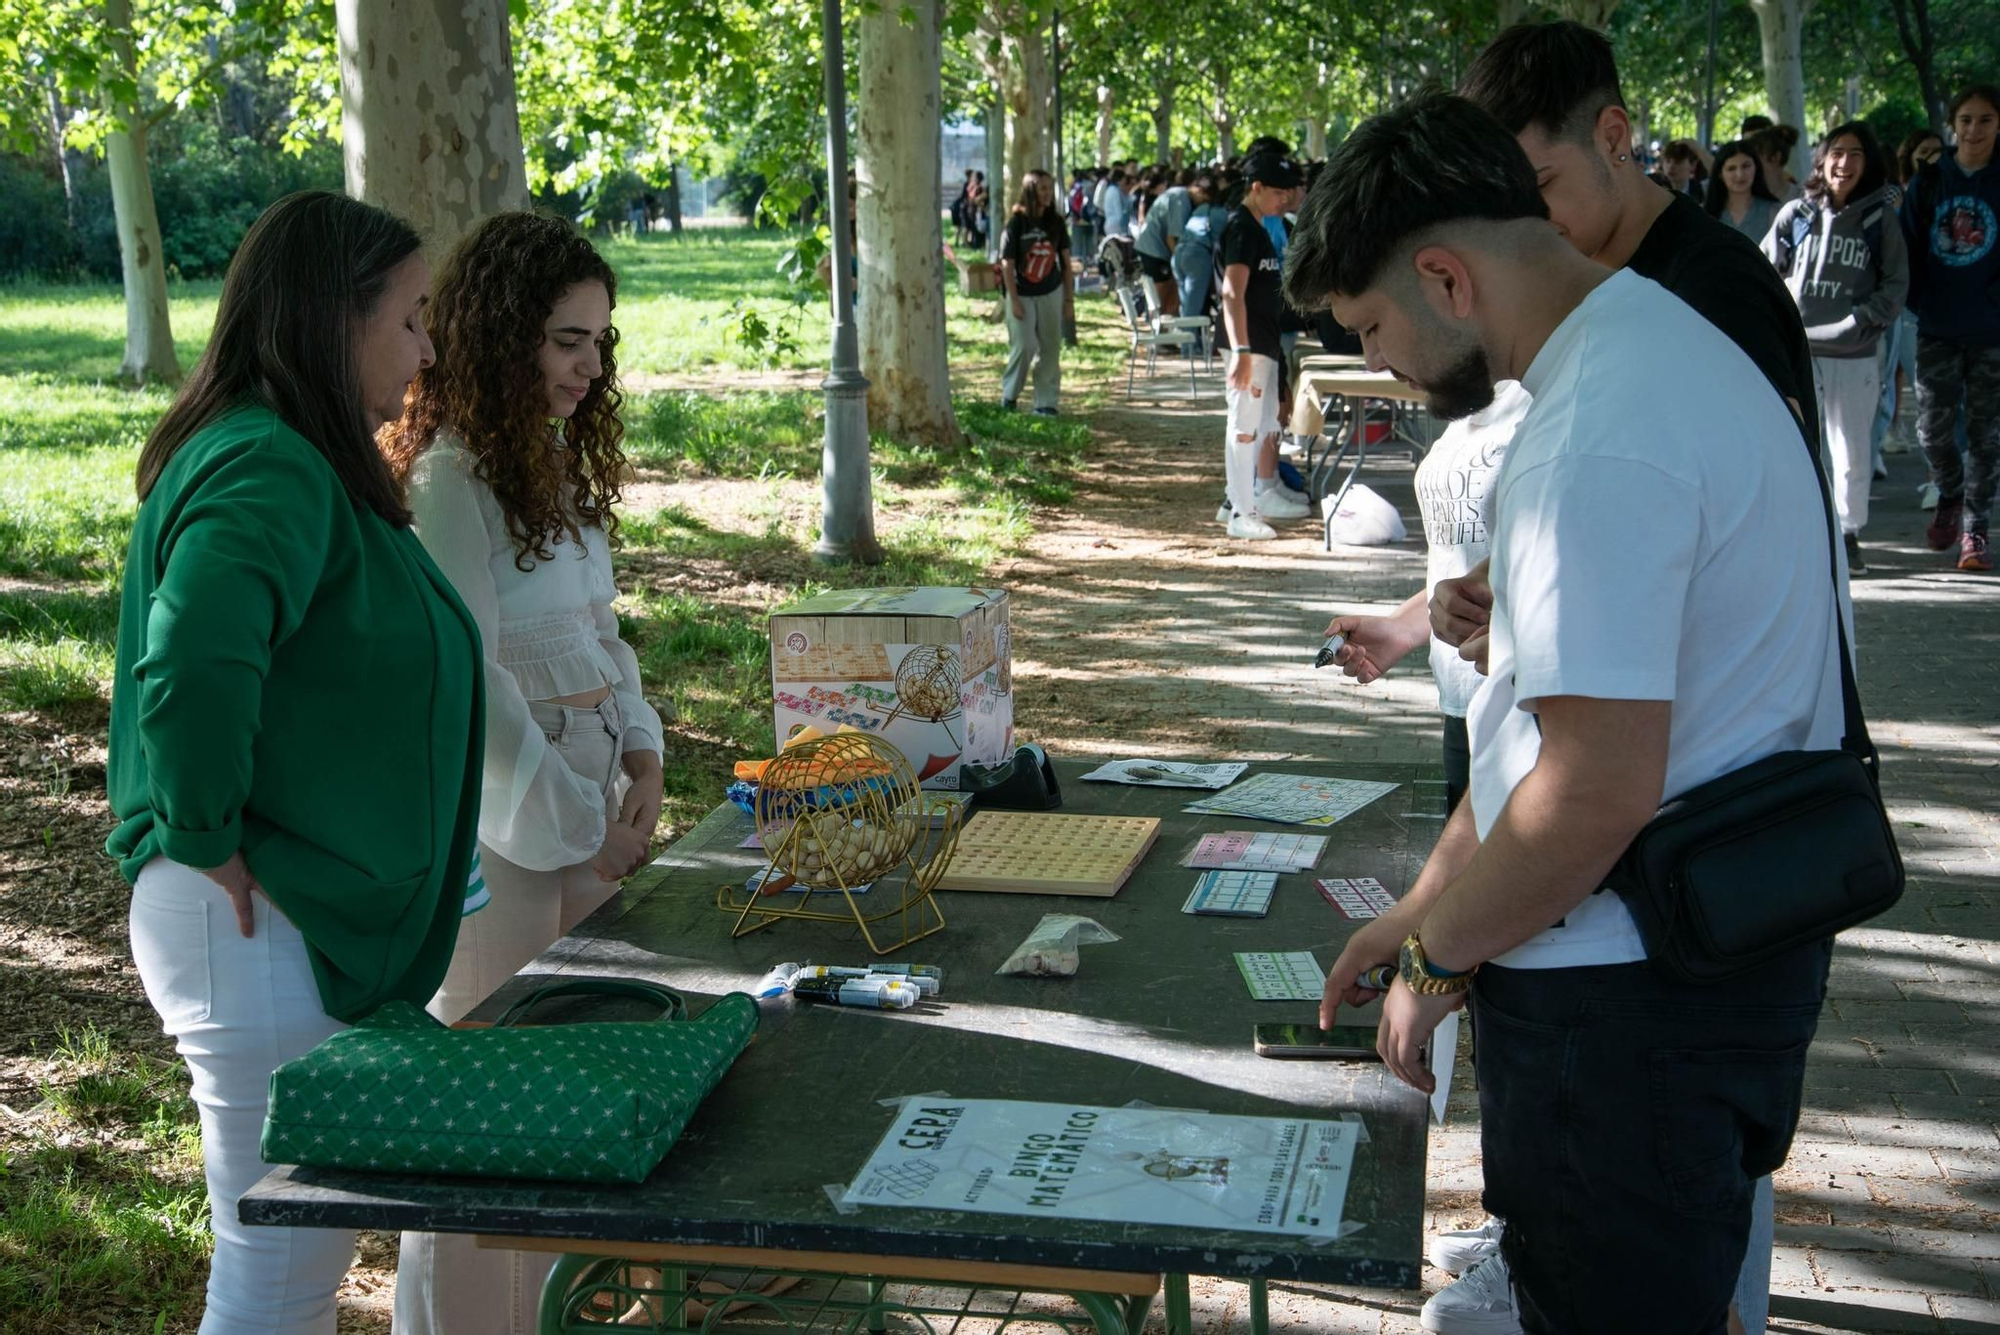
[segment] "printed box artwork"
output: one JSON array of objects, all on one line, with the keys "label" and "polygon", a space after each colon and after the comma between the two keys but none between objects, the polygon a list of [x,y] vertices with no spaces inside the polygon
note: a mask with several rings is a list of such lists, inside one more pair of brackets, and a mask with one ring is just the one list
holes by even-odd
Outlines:
[{"label": "printed box artwork", "polygon": [[892,587],[828,592],[775,611],[770,618],[775,733],[779,744],[808,724],[830,735],[843,725],[877,734],[900,750],[927,789],[956,789],[961,763],[992,764],[1011,756],[1015,747],[1007,593],[1002,589]]}]

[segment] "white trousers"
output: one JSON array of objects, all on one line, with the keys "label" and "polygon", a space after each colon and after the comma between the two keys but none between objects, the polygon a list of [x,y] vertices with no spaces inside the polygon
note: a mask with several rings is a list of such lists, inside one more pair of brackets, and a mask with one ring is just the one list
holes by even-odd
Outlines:
[{"label": "white trousers", "polygon": [[254,935],[242,938],[227,894],[198,871],[160,857],[140,871],[129,913],[132,952],[147,995],[190,1070],[199,1117],[214,1246],[200,1335],[335,1335],[337,1291],[353,1257],[354,1233],[342,1230],[242,1226],[237,1217],[238,1199],[268,1171],[259,1148],[272,1072],[346,1026],[326,1015],[299,931],[262,895],[254,896]]},{"label": "white trousers", "polygon": [[[616,882],[600,882],[588,862],[552,871],[537,871],[519,866],[482,844],[481,863],[491,902],[463,921],[448,976],[428,1008],[438,1019],[451,1024],[462,1018],[619,890]],[[534,1335],[541,1287],[558,1254],[478,1248],[472,1235],[405,1232],[401,1236],[393,1327],[394,1335]],[[530,711],[575,773],[603,789],[608,819],[616,819],[628,782],[622,772],[622,720],[610,698],[593,709],[530,702]]]},{"label": "white trousers", "polygon": [[1241,516],[1255,516],[1256,467],[1260,451],[1267,440],[1275,441],[1279,428],[1279,363],[1274,358],[1248,353],[1251,370],[1248,390],[1226,389],[1227,416],[1225,446],[1225,472],[1227,492],[1232,509]]},{"label": "white trousers", "polygon": [[1871,437],[1880,398],[1881,369],[1879,358],[1871,355],[1855,358],[1813,358],[1812,362],[1819,399],[1832,496],[1843,534],[1858,534],[1867,525],[1872,479]]}]

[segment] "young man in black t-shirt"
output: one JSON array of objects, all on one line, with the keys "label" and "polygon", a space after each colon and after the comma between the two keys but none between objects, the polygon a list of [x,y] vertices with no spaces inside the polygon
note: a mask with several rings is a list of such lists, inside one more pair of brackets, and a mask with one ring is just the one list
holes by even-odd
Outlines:
[{"label": "young man in black t-shirt", "polygon": [[1229,212],[1217,249],[1222,313],[1230,350],[1226,383],[1228,407],[1225,446],[1229,537],[1259,541],[1277,536],[1267,520],[1304,518],[1310,507],[1284,489],[1277,479],[1280,385],[1284,356],[1281,338],[1281,261],[1264,224],[1265,217],[1280,212],[1293,201],[1302,178],[1298,167],[1288,156],[1264,151],[1251,155],[1244,165],[1246,188],[1240,205]]},{"label": "young man in black t-shirt", "polygon": [[1053,178],[1038,169],[1025,175],[1022,193],[1007,222],[1000,249],[1000,271],[1005,294],[1009,350],[1002,381],[1003,408],[1013,410],[1032,363],[1034,370],[1034,410],[1038,415],[1056,416],[1060,381],[1060,353],[1069,283],[1070,257],[1067,231],[1055,206]]},{"label": "young man in black t-shirt", "polygon": [[[1535,167],[1552,220],[1578,250],[1612,268],[1627,268],[1662,285],[1733,340],[1791,407],[1806,447],[1817,464],[1820,448],[1819,417],[1810,354],[1797,306],[1757,244],[1706,213],[1700,206],[1649,181],[1630,154],[1631,132],[1608,39],[1579,23],[1562,21],[1510,27],[1480,54],[1466,74],[1460,92],[1514,133]],[[1480,655],[1490,599],[1483,566],[1461,581],[1441,581],[1431,600],[1433,628],[1446,643],[1470,645]],[[1844,606],[1846,560],[1840,555]]]}]

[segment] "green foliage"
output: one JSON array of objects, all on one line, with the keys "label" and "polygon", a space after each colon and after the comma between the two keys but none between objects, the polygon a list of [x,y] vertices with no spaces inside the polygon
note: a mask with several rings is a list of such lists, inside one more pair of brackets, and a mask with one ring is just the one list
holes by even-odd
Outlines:
[{"label": "green foliage", "polygon": [[77,244],[70,230],[60,182],[47,172],[36,170],[24,158],[0,156],[0,280],[33,275],[53,275],[68,272],[76,263]]},{"label": "green foliage", "polygon": [[302,189],[343,189],[343,171],[337,149],[323,143],[295,156],[247,138],[224,139],[213,121],[201,118],[173,142],[162,143],[152,152],[155,202],[160,217],[162,250],[171,269],[185,276],[220,276],[248,227],[269,204],[286,195]]}]

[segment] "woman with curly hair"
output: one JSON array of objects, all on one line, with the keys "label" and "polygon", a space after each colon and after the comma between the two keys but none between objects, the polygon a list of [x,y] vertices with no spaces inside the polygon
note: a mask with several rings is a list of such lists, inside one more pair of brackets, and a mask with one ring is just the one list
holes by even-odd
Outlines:
[{"label": "woman with curly hair", "polygon": [[[465,919],[451,968],[430,1009],[447,1023],[460,1018],[615,892],[619,881],[643,863],[659,814],[662,786],[660,721],[642,696],[637,656],[619,637],[610,552],[616,541],[615,507],[626,467],[615,360],[615,275],[588,241],[561,219],[513,211],[488,218],[457,247],[438,278],[425,318],[437,359],[414,379],[400,419],[384,432],[380,447],[405,488],[419,539],[478,621],[485,652],[486,750],[479,835],[489,906]],[[396,1320],[398,1333],[532,1331],[540,1277],[550,1259],[473,1251],[469,1239],[406,1235]]]}]

